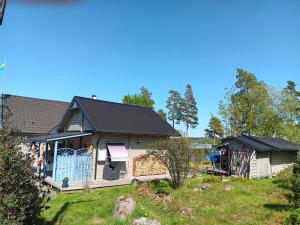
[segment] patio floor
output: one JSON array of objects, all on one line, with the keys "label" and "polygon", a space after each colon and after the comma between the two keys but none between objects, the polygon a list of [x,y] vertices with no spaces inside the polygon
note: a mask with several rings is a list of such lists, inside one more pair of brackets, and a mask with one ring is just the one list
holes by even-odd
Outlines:
[{"label": "patio floor", "polygon": [[[134,177],[126,178],[121,178],[117,180],[111,180],[113,181],[107,180],[102,180],[104,179],[98,180],[93,180],[89,181],[88,186],[89,189],[98,188],[109,187],[125,185],[131,184],[134,179],[136,179],[145,182],[143,181],[148,181],[156,179],[165,179],[170,177],[167,175],[153,175],[151,176]],[[51,177],[47,177],[43,180],[48,184],[62,192],[67,192],[78,191],[84,189],[86,184],[84,181],[69,181],[69,187],[67,188],[62,188],[62,182],[54,182]]]}]

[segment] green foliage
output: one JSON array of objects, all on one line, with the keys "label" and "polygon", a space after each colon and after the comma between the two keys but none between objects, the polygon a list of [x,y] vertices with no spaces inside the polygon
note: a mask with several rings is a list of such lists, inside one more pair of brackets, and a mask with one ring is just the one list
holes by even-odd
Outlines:
[{"label": "green foliage", "polygon": [[286,88],[282,91],[280,97],[279,110],[279,115],[281,119],[282,123],[281,126],[282,130],[281,135],[287,137],[288,139],[297,143],[300,143],[300,98],[299,100],[300,95],[298,91],[296,89],[296,85],[293,81],[288,81],[288,84]]},{"label": "green foliage", "polygon": [[224,129],[222,123],[217,117],[212,114],[209,122],[208,127],[209,128],[205,129],[206,136],[215,140],[217,138],[222,138],[224,134]]},{"label": "green foliage", "polygon": [[300,223],[300,208],[293,210],[290,216],[290,223],[293,225],[299,225]]},{"label": "green foliage", "polygon": [[281,187],[290,188],[291,186],[291,179],[293,175],[293,166],[290,166],[286,168],[278,173],[277,174],[273,182],[281,186]]},{"label": "green foliage", "polygon": [[[230,128],[228,132],[232,135],[235,134],[240,134],[244,132],[250,134],[265,135],[270,136],[274,129],[272,126],[276,124],[274,121],[276,117],[272,107],[272,100],[269,93],[268,86],[263,82],[257,80],[255,75],[246,71],[241,69],[237,69],[237,74],[236,76],[237,80],[233,88],[230,92],[227,92],[228,96],[225,97],[225,101],[222,101],[219,106],[219,111],[223,118],[227,123],[227,129]],[[267,135],[265,131],[270,132]],[[260,128],[264,127],[264,129]]]},{"label": "green foliage", "polygon": [[221,181],[220,177],[211,175],[208,175],[203,178],[203,183],[221,183]]},{"label": "green foliage", "polygon": [[169,93],[170,95],[167,101],[167,103],[166,107],[169,111],[168,112],[168,119],[173,122],[172,123],[173,127],[175,126],[175,122],[177,124],[179,124],[182,119],[182,99],[179,92],[174,90],[170,90]]},{"label": "green foliage", "polygon": [[156,193],[165,194],[170,194],[172,190],[172,188],[170,184],[167,180],[154,180],[153,183],[153,189],[154,189]]},{"label": "green foliage", "polygon": [[167,114],[166,111],[165,113],[163,109],[159,109],[157,112],[166,122],[167,120]]},{"label": "green foliage", "polygon": [[186,89],[184,96],[184,98],[182,104],[183,104],[182,109],[183,121],[185,124],[187,133],[188,132],[189,127],[194,128],[198,125],[198,115],[197,117],[198,111],[197,104],[195,99],[193,95],[192,86],[189,84],[187,84]]},{"label": "green foliage", "polygon": [[186,138],[169,138],[167,139],[159,139],[153,143],[152,142],[151,150],[148,151],[148,155],[152,155],[161,163],[166,166],[170,174],[172,180],[172,184],[175,189],[180,187],[184,178],[186,178],[188,172],[189,172],[192,153],[190,146],[189,140]]},{"label": "green foliage", "polygon": [[293,172],[292,176],[290,180],[291,184],[291,193],[287,195],[289,202],[294,209],[299,208],[300,208],[300,156],[298,155],[296,163],[293,166]]},{"label": "green foliage", "polygon": [[152,94],[147,88],[143,87],[141,87],[140,92],[139,94],[134,94],[130,95],[130,94],[124,96],[122,100],[123,103],[133,105],[142,106],[150,108],[152,108],[153,110],[155,102],[152,98]]},{"label": "green foliage", "polygon": [[30,159],[23,154],[20,149],[21,140],[15,136],[12,130],[4,126],[0,133],[0,224],[9,225],[34,224],[36,219],[40,212],[42,207],[42,200],[39,196],[39,191],[35,183],[34,175],[31,166]]},{"label": "green foliage", "polygon": [[[281,92],[276,91],[275,89],[267,85],[262,81],[257,80],[256,76],[253,74],[241,69],[237,69],[236,81],[234,85],[231,89],[227,89],[225,97],[219,104],[219,112],[223,121],[226,135],[238,135],[244,132],[250,134],[271,137],[275,135],[281,137],[286,137],[290,140],[295,142],[300,143],[300,106],[299,93],[296,89],[296,84],[292,81],[288,81],[287,87]],[[211,130],[206,130],[209,135],[213,134]]]}]

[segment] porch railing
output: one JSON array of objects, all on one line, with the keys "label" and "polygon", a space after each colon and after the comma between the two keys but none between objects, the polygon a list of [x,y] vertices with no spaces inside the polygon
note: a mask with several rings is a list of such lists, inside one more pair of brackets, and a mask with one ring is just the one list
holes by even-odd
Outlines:
[{"label": "porch railing", "polygon": [[92,155],[88,153],[86,148],[82,149],[75,150],[70,148],[60,148],[62,149],[57,149],[57,153],[55,167],[57,168],[52,168],[55,170],[54,177],[53,176],[54,181],[61,181],[66,177],[67,177],[72,181],[89,180],[92,176]]}]

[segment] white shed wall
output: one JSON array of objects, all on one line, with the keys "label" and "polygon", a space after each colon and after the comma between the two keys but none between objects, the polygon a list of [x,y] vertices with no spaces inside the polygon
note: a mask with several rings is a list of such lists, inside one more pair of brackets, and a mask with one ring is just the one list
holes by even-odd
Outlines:
[{"label": "white shed wall", "polygon": [[292,165],[295,161],[297,156],[297,152],[272,152],[271,157],[272,164],[271,168],[272,170],[272,175],[275,175],[282,170]]}]

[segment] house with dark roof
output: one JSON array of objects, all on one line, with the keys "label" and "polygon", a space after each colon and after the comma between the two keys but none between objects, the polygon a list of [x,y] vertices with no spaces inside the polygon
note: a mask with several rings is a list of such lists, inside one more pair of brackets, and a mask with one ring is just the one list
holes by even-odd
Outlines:
[{"label": "house with dark roof", "polygon": [[282,170],[293,164],[296,159],[298,150],[300,149],[300,146],[296,144],[286,140],[278,138],[264,137],[242,135],[240,136],[234,136],[223,139],[221,144],[218,145],[219,153],[218,165],[219,169],[225,171],[230,175],[235,175],[247,178],[254,178],[269,177],[275,175]]},{"label": "house with dark roof", "polygon": [[[69,105],[69,102],[56,101],[50,100],[27,97],[5,94],[3,94],[1,98],[0,111],[0,126],[2,127],[5,121],[11,128],[15,129],[19,136],[32,137],[49,133],[52,130],[58,125],[65,112]],[[7,119],[5,115],[9,115]]]},{"label": "house with dark roof", "polygon": [[180,136],[180,134],[154,111],[150,108],[124,104],[98,100],[94,98],[85,98],[75,96],[55,130],[51,133],[30,139],[32,146],[32,150],[35,154],[36,160],[37,170],[45,176],[45,180],[58,188],[61,188],[61,183],[65,178],[69,180],[73,189],[78,189],[82,188],[82,181],[86,181],[93,182],[93,187],[110,186],[114,185],[113,181],[122,180],[127,183],[136,178],[140,179],[154,176],[158,177],[164,177],[168,174],[166,168],[151,157],[146,158],[141,156],[145,155],[151,144],[156,138],[165,138],[173,136]]}]

